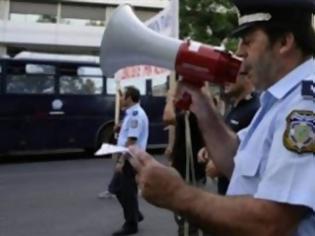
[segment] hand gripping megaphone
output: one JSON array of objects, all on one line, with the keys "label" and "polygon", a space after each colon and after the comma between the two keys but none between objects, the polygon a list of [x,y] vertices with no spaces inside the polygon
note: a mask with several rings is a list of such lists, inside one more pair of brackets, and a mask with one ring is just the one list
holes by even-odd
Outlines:
[{"label": "hand gripping megaphone", "polygon": [[231,54],[214,47],[193,41],[184,41],[162,35],[150,29],[140,21],[134,13],[129,4],[123,4],[116,9],[111,17],[104,33],[101,45],[100,58],[100,64],[104,75],[108,77],[113,77],[116,72],[122,68],[134,65],[152,65],[165,68],[176,71],[183,79],[197,86],[201,86],[206,81],[221,84],[227,82],[235,82],[241,65],[241,60]]}]

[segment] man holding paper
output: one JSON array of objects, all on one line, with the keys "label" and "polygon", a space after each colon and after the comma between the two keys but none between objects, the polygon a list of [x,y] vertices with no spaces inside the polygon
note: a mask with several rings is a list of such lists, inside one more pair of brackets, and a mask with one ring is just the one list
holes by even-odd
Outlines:
[{"label": "man holding paper", "polygon": [[[149,122],[146,114],[139,104],[140,100],[140,91],[134,87],[126,87],[125,93],[122,95],[121,102],[121,106],[125,108],[125,116],[122,123],[118,138],[117,145],[127,147],[134,144],[142,150],[146,150],[149,132]],[[121,229],[113,233],[114,236],[134,234],[138,232],[138,222],[143,220],[143,217],[139,210],[138,201],[138,191],[135,179],[135,174],[134,170],[128,161],[124,159],[122,154],[118,159],[116,165],[116,171],[118,172],[118,176],[117,180],[118,182],[116,190],[114,194],[116,195],[123,209],[125,221]]]},{"label": "man holding paper", "polygon": [[137,179],[144,198],[155,205],[180,213],[206,231],[215,235],[230,236],[276,236],[280,235],[309,236],[315,235],[315,185],[314,181],[315,171],[315,128],[314,95],[305,85],[315,80],[315,62],[313,56],[315,52],[315,32],[312,26],[312,15],[315,11],[315,0],[266,0],[262,1],[242,0],[233,0],[240,11],[239,26],[233,33],[242,39],[239,47],[240,55],[243,59],[241,74],[253,73],[255,87],[261,92],[261,106],[250,125],[236,135],[224,124],[223,119],[217,115],[214,105],[209,103],[209,99],[197,88],[182,82],[179,87],[179,94],[190,93],[192,102],[190,108],[196,115],[208,150],[220,171],[231,180],[228,189],[227,196],[220,196],[186,185],[175,170],[160,164],[148,154],[135,148],[130,148],[131,161],[138,174]]}]

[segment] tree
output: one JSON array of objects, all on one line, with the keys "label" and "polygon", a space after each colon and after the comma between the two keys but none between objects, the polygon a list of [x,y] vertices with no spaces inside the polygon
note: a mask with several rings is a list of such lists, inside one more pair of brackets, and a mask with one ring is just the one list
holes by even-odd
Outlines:
[{"label": "tree", "polygon": [[[228,35],[237,24],[237,13],[235,8],[231,1],[227,0],[180,0],[180,36],[182,39],[188,37],[194,40],[213,45],[220,45],[221,41],[228,36]],[[237,40],[229,40],[227,45],[228,49],[233,50],[236,48]]]}]

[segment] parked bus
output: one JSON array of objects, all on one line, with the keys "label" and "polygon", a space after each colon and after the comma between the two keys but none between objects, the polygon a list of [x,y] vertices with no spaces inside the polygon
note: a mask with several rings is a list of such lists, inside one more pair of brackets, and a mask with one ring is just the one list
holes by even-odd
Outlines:
[{"label": "parked bus", "polygon": [[[16,59],[2,58],[0,64],[0,153],[5,153],[13,151],[43,151],[71,149],[83,149],[91,153],[98,149],[103,142],[112,142],[115,110],[115,80],[104,77],[97,62],[68,61],[64,60],[24,59]],[[147,113],[150,123],[149,148],[160,148],[165,146],[167,142],[167,133],[164,129],[162,122],[162,114],[165,101],[165,95],[166,81],[156,85],[150,80],[143,80],[133,84],[141,90],[141,104]]]}]

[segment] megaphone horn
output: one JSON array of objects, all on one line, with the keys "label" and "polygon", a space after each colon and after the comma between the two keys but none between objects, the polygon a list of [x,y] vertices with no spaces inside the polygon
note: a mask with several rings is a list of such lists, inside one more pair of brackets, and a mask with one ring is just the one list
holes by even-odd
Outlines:
[{"label": "megaphone horn", "polygon": [[195,84],[201,85],[205,81],[217,83],[234,82],[237,77],[239,69],[241,64],[241,60],[226,52],[211,46],[192,41],[184,41],[162,35],[155,32],[147,27],[137,18],[129,4],[122,4],[114,12],[107,26],[102,39],[100,59],[101,68],[104,74],[109,77],[113,77],[118,70],[128,66],[145,64],[146,65],[152,65],[174,70],[183,77],[183,79]]},{"label": "megaphone horn", "polygon": [[120,69],[128,66],[144,64],[149,65],[153,65],[166,68],[173,70],[177,52],[181,43],[181,41],[177,39],[165,37],[147,28],[137,17],[133,12],[132,8],[127,4],[122,4],[114,12],[107,26],[102,39],[101,48],[100,61],[103,72],[106,76],[112,76]]}]

